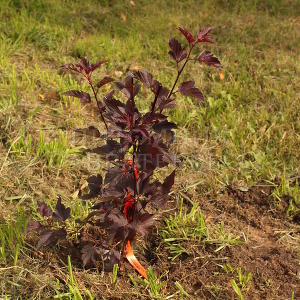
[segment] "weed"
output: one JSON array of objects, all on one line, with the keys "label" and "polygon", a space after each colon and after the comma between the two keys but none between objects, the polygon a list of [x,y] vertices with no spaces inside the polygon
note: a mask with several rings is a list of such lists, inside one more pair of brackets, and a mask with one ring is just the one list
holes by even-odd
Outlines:
[{"label": "weed", "polygon": [[155,299],[160,299],[161,294],[161,290],[166,284],[166,282],[160,281],[155,275],[151,266],[147,269],[147,273],[149,284],[150,295]]},{"label": "weed", "polygon": [[191,255],[193,246],[194,245],[205,247],[208,243],[216,246],[215,252],[218,252],[225,248],[230,246],[239,245],[243,243],[240,237],[233,236],[233,235],[225,230],[223,220],[220,224],[212,226],[208,229],[205,223],[204,217],[197,204],[195,202],[189,212],[183,210],[183,200],[181,197],[179,213],[175,212],[175,214],[170,216],[164,220],[165,226],[161,231],[161,236],[163,237],[163,241],[170,253],[170,259],[173,260],[182,255]]}]

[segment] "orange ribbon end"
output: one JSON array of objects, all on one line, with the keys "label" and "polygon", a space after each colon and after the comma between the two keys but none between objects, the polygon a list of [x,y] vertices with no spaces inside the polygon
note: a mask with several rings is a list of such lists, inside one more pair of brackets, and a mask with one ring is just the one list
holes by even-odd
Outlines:
[{"label": "orange ribbon end", "polygon": [[145,268],[143,267],[137,259],[134,254],[129,240],[128,240],[125,247],[124,253],[128,261],[139,274],[147,280],[149,280],[148,279]]}]

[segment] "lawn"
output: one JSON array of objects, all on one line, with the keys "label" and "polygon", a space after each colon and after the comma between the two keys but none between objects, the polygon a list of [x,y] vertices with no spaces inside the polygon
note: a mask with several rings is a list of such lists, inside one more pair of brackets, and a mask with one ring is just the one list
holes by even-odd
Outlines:
[{"label": "lawn", "polygon": [[[295,299],[300,298],[300,230],[300,93],[300,4],[298,0],[234,1],[230,0],[204,1],[88,0],[84,1],[34,0],[0,0],[0,284],[0,299]],[[199,27],[212,26],[214,43],[207,46],[222,62],[223,71],[191,63],[182,79],[193,79],[203,92],[206,102],[203,107],[193,98],[177,96],[177,106],[169,112],[170,120],[178,124],[175,141],[172,147],[179,162],[174,186],[170,195],[170,201],[164,211],[160,212],[155,221],[156,228],[146,241],[138,240],[134,247],[137,257],[148,270],[149,282],[143,280],[124,259],[117,273],[104,273],[101,268],[84,268],[78,257],[75,238],[71,245],[64,241],[54,248],[35,250],[38,238],[34,233],[24,234],[29,220],[37,218],[37,203],[42,200],[54,207],[58,194],[71,209],[70,229],[77,227],[75,220],[89,215],[90,203],[79,200],[78,192],[90,174],[95,175],[103,169],[105,162],[92,155],[83,155],[82,150],[88,145],[96,143],[92,137],[85,138],[75,132],[75,128],[82,128],[92,125],[104,128],[90,106],[83,106],[78,99],[61,95],[64,91],[77,88],[86,89],[87,85],[76,77],[62,74],[58,69],[62,65],[88,57],[91,62],[105,59],[106,63],[99,71],[99,76],[107,75],[120,80],[131,70],[145,69],[166,86],[170,86],[174,79],[174,65],[168,56],[168,40],[172,37],[185,41],[177,26],[183,26],[194,31]],[[148,106],[149,100],[142,92],[140,104],[142,110]],[[102,92],[109,91],[109,84]]]}]

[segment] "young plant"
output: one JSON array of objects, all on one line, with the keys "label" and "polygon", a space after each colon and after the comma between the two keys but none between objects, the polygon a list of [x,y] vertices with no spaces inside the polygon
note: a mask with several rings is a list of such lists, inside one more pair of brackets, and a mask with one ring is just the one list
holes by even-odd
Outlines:
[{"label": "young plant", "polygon": [[[180,26],[179,30],[187,40],[187,47],[183,47],[179,41],[172,37],[169,42],[170,49],[169,56],[175,61],[177,70],[174,82],[169,89],[156,80],[151,73],[143,70],[135,71],[127,75],[124,80],[115,82],[115,87],[100,100],[99,91],[104,85],[114,82],[113,78],[107,76],[96,82],[93,76],[95,70],[105,63],[104,59],[96,64],[91,64],[84,57],[79,64],[67,64],[62,66],[62,70],[80,74],[87,82],[93,94],[79,90],[71,90],[63,94],[79,98],[82,103],[89,103],[94,99],[101,119],[106,129],[106,135],[101,134],[98,128],[91,126],[76,131],[105,140],[105,144],[98,147],[86,150],[86,152],[97,154],[108,163],[104,178],[99,173],[88,178],[89,193],[81,196],[83,200],[95,198],[92,212],[86,221],[95,226],[106,228],[109,235],[109,243],[105,246],[95,238],[81,250],[84,265],[94,263],[101,255],[105,270],[111,270],[124,254],[141,275],[147,278],[145,270],[138,262],[132,252],[131,245],[138,235],[145,236],[150,232],[153,225],[153,216],[148,209],[150,205],[160,210],[167,201],[168,195],[174,183],[175,169],[161,182],[155,179],[154,175],[159,169],[174,164],[175,156],[170,151],[170,145],[174,138],[175,124],[168,120],[167,110],[175,105],[176,96],[178,92],[184,96],[194,97],[200,104],[204,104],[204,98],[202,92],[196,87],[193,80],[186,81],[179,83],[180,78],[188,63],[194,61],[219,68],[221,65],[218,59],[209,51],[195,52],[201,43],[212,43],[210,36],[212,28],[199,29],[195,35]],[[141,85],[153,94],[153,99],[146,113],[141,113],[137,106],[136,97],[140,90]],[[53,231],[42,232],[38,247],[57,241],[65,236],[65,229]],[[117,99],[117,90],[123,94],[123,98]],[[64,217],[70,216],[68,212]]]}]

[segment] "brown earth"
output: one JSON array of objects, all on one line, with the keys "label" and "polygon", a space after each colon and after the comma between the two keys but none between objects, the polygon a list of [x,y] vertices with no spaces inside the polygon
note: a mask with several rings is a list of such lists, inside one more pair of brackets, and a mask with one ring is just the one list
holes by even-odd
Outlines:
[{"label": "brown earth", "polygon": [[[253,278],[250,287],[243,295],[248,299],[291,299],[294,290],[294,299],[300,298],[300,278],[299,257],[295,252],[298,245],[290,242],[288,238],[284,239],[286,233],[290,233],[291,240],[300,230],[296,224],[292,224],[286,220],[285,212],[270,208],[270,188],[253,187],[247,192],[243,192],[230,188],[218,195],[213,199],[200,199],[200,205],[205,216],[210,216],[209,222],[216,220],[222,220],[236,230],[244,233],[247,241],[243,245],[229,247],[217,254],[209,247],[203,248],[203,256],[196,259],[189,258],[173,264],[166,261],[158,262],[158,266],[164,264],[162,270],[170,269],[169,279],[183,283],[189,293],[196,299],[231,299],[236,297],[229,281],[234,276],[221,271],[220,264],[230,263],[235,270],[239,266],[245,273],[252,272]],[[216,286],[215,291],[212,285]]]}]

